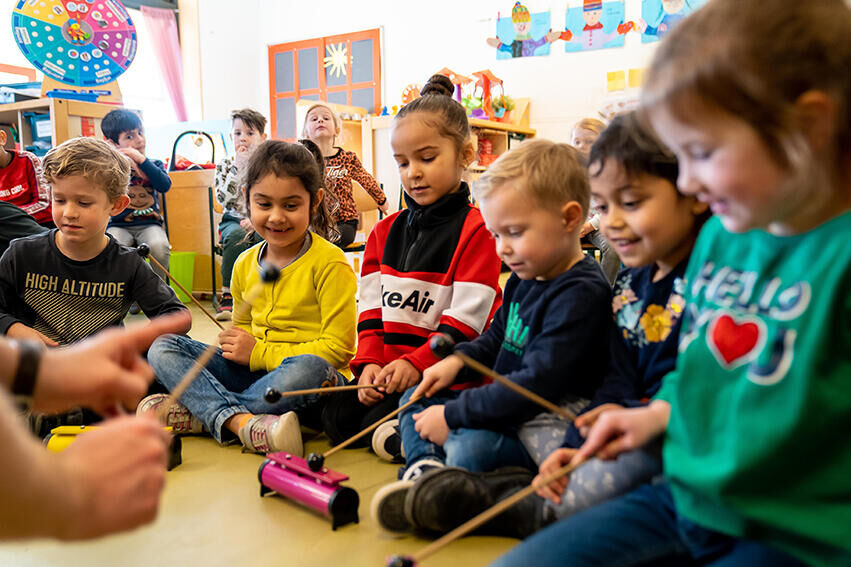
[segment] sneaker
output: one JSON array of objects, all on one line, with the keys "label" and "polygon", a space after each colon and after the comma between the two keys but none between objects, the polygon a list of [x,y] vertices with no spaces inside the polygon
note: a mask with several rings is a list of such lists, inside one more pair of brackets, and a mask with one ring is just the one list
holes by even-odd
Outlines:
[{"label": "sneaker", "polygon": [[295,412],[291,411],[279,416],[275,415],[263,414],[252,417],[239,431],[239,438],[246,450],[258,453],[285,452],[301,457],[303,453],[303,445],[299,421]]},{"label": "sneaker", "polygon": [[385,485],[377,491],[371,502],[371,514],[374,520],[385,530],[399,533],[411,531],[415,526],[407,517],[405,513],[405,503],[408,492],[415,484],[416,480],[432,469],[443,468],[444,464],[438,461],[429,459],[422,459],[406,470],[401,480]]},{"label": "sneaker", "polygon": [[226,321],[232,319],[233,303],[233,296],[229,293],[223,293],[221,299],[217,304],[215,319],[219,321]]},{"label": "sneaker", "polygon": [[[173,428],[173,433],[178,434],[198,434],[204,432],[204,426],[198,419],[194,417],[186,407],[179,402],[175,401],[166,411],[165,425]],[[141,415],[151,413],[157,414],[161,411],[161,406],[170,396],[161,393],[148,396],[142,399],[136,410],[136,415]]]},{"label": "sneaker", "polygon": [[[408,491],[405,499],[403,515],[416,527],[430,532],[445,533],[450,531],[518,491],[528,486],[534,478],[534,473],[522,467],[509,467],[486,473],[475,473],[452,466],[426,472]],[[533,493],[476,530],[480,535],[492,535],[524,539],[553,520],[551,508],[545,506],[542,498]]]},{"label": "sneaker", "polygon": [[404,463],[405,454],[399,429],[399,423],[398,419],[394,419],[381,424],[375,431],[372,437],[372,448],[376,455],[383,459],[392,463]]}]

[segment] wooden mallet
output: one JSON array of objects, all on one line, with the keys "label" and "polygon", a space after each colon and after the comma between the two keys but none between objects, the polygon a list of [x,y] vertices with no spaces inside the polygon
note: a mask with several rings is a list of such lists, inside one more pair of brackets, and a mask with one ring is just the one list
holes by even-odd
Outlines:
[{"label": "wooden mallet", "polygon": [[211,313],[176,279],[174,277],[154,256],[150,255],[150,247],[145,243],[140,243],[136,249],[137,253],[143,258],[147,258],[157,267],[168,275],[172,282],[174,282],[201,310],[212,322],[218,326],[220,330],[224,330],[224,328],[220,322],[216,320],[214,315]]},{"label": "wooden mallet", "polygon": [[445,358],[451,355],[457,356],[465,365],[482,374],[490,377],[518,394],[569,421],[573,421],[577,417],[574,413],[547,400],[535,393],[519,385],[465,354],[456,350],[454,341],[448,336],[444,334],[435,334],[429,340],[429,345],[433,353],[440,358]]},{"label": "wooden mallet", "polygon": [[265,391],[264,398],[267,403],[274,404],[284,397],[292,397],[304,395],[317,394],[321,395],[338,392],[365,389],[373,389],[383,387],[383,384],[352,384],[354,385],[334,386],[330,386],[282,392],[274,388],[270,387]]}]

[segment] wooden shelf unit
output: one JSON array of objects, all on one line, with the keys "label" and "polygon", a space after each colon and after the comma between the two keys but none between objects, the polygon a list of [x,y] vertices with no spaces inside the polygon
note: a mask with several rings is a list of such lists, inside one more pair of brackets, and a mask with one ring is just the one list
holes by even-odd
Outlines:
[{"label": "wooden shelf unit", "polygon": [[23,115],[24,111],[50,115],[51,121],[51,145],[55,147],[68,139],[84,135],[84,124],[93,133],[93,137],[103,139],[100,127],[101,120],[107,113],[119,107],[113,104],[105,104],[53,98],[43,98],[0,105],[0,124],[13,124],[18,131],[20,138],[19,142],[22,149],[33,144],[33,134],[30,123]]}]

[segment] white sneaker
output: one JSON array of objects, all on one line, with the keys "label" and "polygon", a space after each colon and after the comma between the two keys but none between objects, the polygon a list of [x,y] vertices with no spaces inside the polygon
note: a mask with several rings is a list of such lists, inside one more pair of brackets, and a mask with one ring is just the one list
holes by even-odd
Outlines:
[{"label": "white sneaker", "polygon": [[404,463],[405,454],[399,430],[399,423],[398,419],[394,419],[381,424],[375,431],[372,437],[372,448],[376,455],[389,462],[396,463]]},{"label": "white sneaker", "polygon": [[303,445],[299,421],[295,412],[291,411],[280,416],[265,414],[253,416],[239,431],[239,438],[246,450],[258,453],[287,452],[300,457],[303,456]]},{"label": "white sneaker", "polygon": [[161,406],[170,397],[166,394],[153,394],[142,399],[136,409],[136,415],[140,415],[152,413],[158,416],[161,412],[165,411],[165,424],[172,427],[174,434],[198,434],[204,432],[204,427],[201,421],[194,417],[188,409],[182,404],[176,401],[164,411]]}]

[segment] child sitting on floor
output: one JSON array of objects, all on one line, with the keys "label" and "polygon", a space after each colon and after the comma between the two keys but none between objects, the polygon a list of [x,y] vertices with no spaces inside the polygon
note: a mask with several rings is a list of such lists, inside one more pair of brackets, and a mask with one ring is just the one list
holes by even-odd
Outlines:
[{"label": "child sitting on floor", "polygon": [[[205,426],[219,443],[237,436],[247,450],[261,453],[285,451],[301,456],[303,448],[298,416],[308,419],[320,405],[320,395],[284,397],[274,404],[263,399],[266,389],[272,387],[282,392],[346,383],[343,374],[355,348],[355,305],[356,277],[341,251],[322,237],[331,227],[324,206],[320,165],[303,145],[267,140],[253,152],[244,174],[245,200],[252,225],[264,241],[242,253],[234,266],[232,289],[235,301],[234,326],[219,334],[220,349],[181,398],[181,402],[167,408],[168,422],[177,433],[200,432]],[[155,340],[148,357],[159,381],[172,391],[207,346],[184,336],[168,335]],[[258,268],[263,261],[281,269],[280,277],[274,284],[262,285]],[[162,394],[143,399],[136,412],[154,412],[167,398]],[[245,300],[259,284],[263,286],[261,295],[249,306]],[[318,428],[318,420],[309,424]]]},{"label": "child sitting on floor", "polygon": [[[479,210],[470,204],[469,188],[461,177],[474,156],[465,108],[451,98],[455,88],[447,77],[434,75],[423,89],[423,96],[402,108],[393,121],[391,144],[400,174],[408,207],[378,223],[367,240],[359,288],[358,350],[350,365],[360,384],[379,384],[382,388],[332,394],[323,414],[324,427],[333,443],[339,443],[397,408],[402,392],[420,381],[423,370],[438,360],[426,342],[436,332],[447,333],[459,342],[477,337],[487,326],[502,298],[498,280],[500,265]],[[386,422],[372,437],[372,447],[382,458],[393,459],[402,456],[395,420]]]},{"label": "child sitting on floor", "polygon": [[[587,174],[572,146],[534,139],[502,155],[475,184],[474,193],[501,260],[514,272],[505,286],[504,301],[487,331],[472,341],[458,345],[456,349],[550,401],[576,412],[586,406],[601,382],[609,355],[610,315],[610,288],[596,261],[582,252],[578,234],[588,211],[589,191]],[[412,528],[401,505],[415,480],[428,469],[445,465],[483,472],[510,465],[536,466],[527,450],[545,439],[563,435],[567,423],[501,384],[494,383],[457,392],[445,389],[457,381],[464,362],[452,355],[425,370],[422,384],[407,391],[400,403],[423,395],[427,396],[400,414],[400,425],[407,467],[402,479],[377,491],[371,508],[381,527],[396,531]]]},{"label": "child sitting on floor", "polygon": [[[641,128],[633,114],[616,117],[592,147],[589,162],[591,197],[599,207],[601,231],[621,253],[627,267],[616,280],[612,305],[616,325],[612,345],[612,365],[587,410],[574,422],[583,432],[602,412],[624,406],[638,407],[659,390],[664,375],[675,367],[678,337],[684,309],[685,269],[700,227],[708,217],[707,205],[676,191],[677,159]],[[479,532],[524,538],[546,524],[622,494],[661,473],[661,457],[657,452],[640,450],[622,455],[617,461],[594,460],[574,473],[558,505],[546,506],[543,497],[533,495],[482,527]],[[411,523],[422,530],[442,533],[452,529],[530,483],[534,475],[510,470],[479,474],[449,467],[425,473],[405,497]],[[575,426],[569,428],[562,447],[553,451],[559,439],[546,439],[544,444],[531,448],[542,474],[567,464],[584,440]],[[454,506],[433,506],[436,501],[454,502]]]}]

